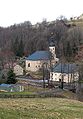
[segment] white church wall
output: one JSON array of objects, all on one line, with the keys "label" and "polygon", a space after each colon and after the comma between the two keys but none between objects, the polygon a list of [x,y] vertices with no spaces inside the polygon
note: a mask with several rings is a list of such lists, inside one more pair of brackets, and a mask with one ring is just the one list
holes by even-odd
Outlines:
[{"label": "white church wall", "polygon": [[33,71],[33,72],[37,71],[42,68],[42,67],[44,63],[48,63],[49,65],[49,60],[39,60],[35,61],[31,60],[26,60],[26,70],[29,71]]}]

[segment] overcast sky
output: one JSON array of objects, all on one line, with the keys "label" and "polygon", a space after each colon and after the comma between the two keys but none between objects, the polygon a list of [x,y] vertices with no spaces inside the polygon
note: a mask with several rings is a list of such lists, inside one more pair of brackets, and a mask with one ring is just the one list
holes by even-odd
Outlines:
[{"label": "overcast sky", "polygon": [[40,22],[44,19],[45,19],[46,17],[47,21],[51,21],[54,20],[61,15],[65,16],[65,17],[69,18],[73,16],[78,16],[83,13],[83,0],[0,0],[0,26],[8,26],[12,25],[16,23],[20,23],[26,21],[31,21],[32,24],[35,24],[36,22]]}]

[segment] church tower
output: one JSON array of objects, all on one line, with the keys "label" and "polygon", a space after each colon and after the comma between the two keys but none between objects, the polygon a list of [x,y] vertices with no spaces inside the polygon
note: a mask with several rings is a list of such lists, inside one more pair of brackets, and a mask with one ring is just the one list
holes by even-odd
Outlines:
[{"label": "church tower", "polygon": [[56,49],[55,48],[55,44],[52,42],[50,42],[49,45],[49,51],[51,52],[52,58],[52,59],[56,59],[56,52],[55,54]]}]

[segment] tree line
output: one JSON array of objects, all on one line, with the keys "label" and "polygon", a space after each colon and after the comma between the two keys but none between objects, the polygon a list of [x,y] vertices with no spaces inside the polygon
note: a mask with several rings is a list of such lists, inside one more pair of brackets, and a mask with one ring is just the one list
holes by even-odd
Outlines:
[{"label": "tree line", "polygon": [[9,51],[8,55],[10,54],[11,57],[11,51],[13,55],[16,56],[22,57],[23,56],[27,56],[38,50],[48,50],[49,43],[49,39],[53,39],[54,44],[55,42],[56,49],[56,53],[58,57],[61,57],[63,55],[67,57],[72,57],[76,55],[78,51],[78,46],[80,46],[82,44],[83,40],[83,28],[81,27],[69,25],[67,20],[62,19],[60,20],[56,20],[52,22],[48,22],[45,20],[40,23],[38,23],[34,25],[32,25],[30,21],[24,22],[25,23],[15,24],[11,26],[6,28],[0,27],[0,54],[2,54],[4,52],[4,55],[8,53],[6,53],[5,52]]}]

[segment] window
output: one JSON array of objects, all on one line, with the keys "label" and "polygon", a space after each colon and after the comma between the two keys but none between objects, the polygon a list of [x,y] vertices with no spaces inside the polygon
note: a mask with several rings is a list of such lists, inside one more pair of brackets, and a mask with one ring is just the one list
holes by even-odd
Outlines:
[{"label": "window", "polygon": [[64,73],[64,76],[66,76],[66,73]]},{"label": "window", "polygon": [[50,74],[53,76],[53,73]]},{"label": "window", "polygon": [[29,62],[28,67],[30,67],[30,63]]},{"label": "window", "polygon": [[59,79],[59,82],[61,82],[61,79]]}]

